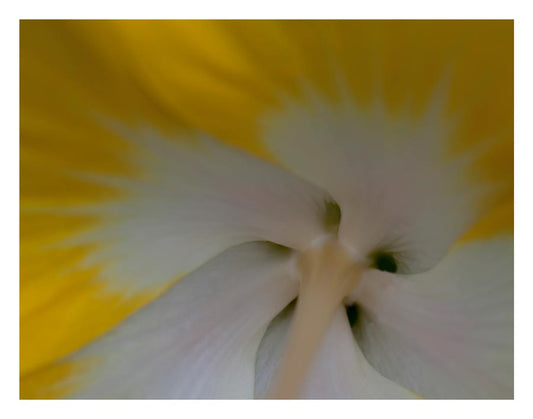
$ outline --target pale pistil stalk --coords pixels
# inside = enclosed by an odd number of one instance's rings
[[[297,261],[300,278],[300,291],[293,319],[291,325],[288,339],[280,369],[267,397],[277,399],[288,399],[297,398],[310,367],[335,312],[344,299],[355,287],[362,271],[361,265],[355,262],[353,256],[334,238],[330,238],[301,253]]]

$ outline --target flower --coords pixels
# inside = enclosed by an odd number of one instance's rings
[[[512,152],[512,22],[182,22],[27,22],[21,24],[21,397],[158,398],[242,398],[265,397],[340,398],[511,398],[513,393]]]

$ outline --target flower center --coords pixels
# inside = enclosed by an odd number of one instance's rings
[[[296,261],[297,271],[300,282],[300,291],[283,358],[277,377],[270,391],[269,398],[296,398],[309,368],[335,312],[346,296],[351,293],[356,286],[363,270],[367,264],[357,259],[356,255],[340,242],[336,236],[329,236],[319,240],[298,255]]]

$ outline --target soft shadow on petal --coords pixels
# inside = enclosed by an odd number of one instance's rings
[[[296,296],[297,283],[289,279],[286,268],[291,251],[266,243],[259,242],[246,244],[230,249],[175,285],[161,297],[128,318],[119,326],[91,345],[63,361],[74,365],[78,371],[58,385],[71,389],[71,397],[78,398],[249,398],[253,396],[255,353],[268,323]]]
[[[373,367],[369,365],[357,344],[350,329],[344,308],[339,308],[334,317],[315,360],[314,361],[299,398],[308,399],[397,399],[415,398],[414,394],[380,375]],[[281,361],[284,346],[288,333],[293,310],[293,304],[284,310],[270,325],[261,343],[256,362],[255,393],[256,397],[264,397],[267,393]]]
[[[427,398],[513,398],[513,240],[507,236],[492,239],[459,245],[433,270],[412,277],[396,276],[376,271],[364,279],[356,299],[362,307],[361,320],[354,329],[355,335],[370,363],[385,376]]]

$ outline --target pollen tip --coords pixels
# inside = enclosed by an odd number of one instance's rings
[[[342,215],[340,207],[335,201],[331,199],[332,200],[326,200],[324,204],[325,207],[324,212],[324,222],[327,230],[336,232],[338,231]]]

